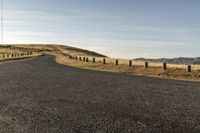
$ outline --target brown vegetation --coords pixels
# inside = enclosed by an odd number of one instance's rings
[[[149,62],[148,64],[148,68],[144,68],[145,62],[141,61],[137,61],[133,60],[132,62],[133,66],[129,67],[129,60],[122,59],[118,59],[118,64],[116,67],[116,59],[109,58],[103,55],[93,52],[86,50],[81,49],[67,46],[59,45],[13,45],[8,48],[2,49],[4,52],[8,52],[9,50],[13,52],[26,51],[32,51],[36,53],[43,54],[43,53],[48,54],[55,56],[56,61],[61,64],[77,67],[96,70],[113,72],[124,73],[132,75],[138,75],[153,76],[160,77],[177,79],[186,80],[195,80],[199,81],[200,79],[200,65],[192,65],[192,72],[188,73],[187,70],[187,65],[185,65],[167,64],[167,69],[165,72],[162,68],[163,63],[159,63]],[[79,61],[79,57],[83,58],[84,57],[88,58],[88,62],[86,61]],[[69,59],[69,56],[77,56],[78,60],[73,59]],[[106,59],[106,64],[103,64],[103,59]],[[96,61],[97,62],[93,63],[93,60],[94,56]]]
[[[43,54],[36,52],[34,52],[27,50],[13,49],[9,46],[0,46],[0,62],[5,61],[11,60],[15,60],[27,58],[31,58],[33,57],[40,56]]]
[[[176,79],[181,80],[192,80],[199,81],[200,79],[200,71],[199,67],[196,67],[192,72],[188,73],[185,65],[178,65],[170,64],[167,70],[164,71],[161,65],[162,64],[149,64],[149,68],[144,68],[144,62],[139,62],[133,61],[133,66],[130,67],[129,64],[128,60],[124,60],[116,66],[114,60],[109,58],[106,58],[107,61],[106,64],[103,64],[103,58],[96,58],[96,63],[93,63],[93,61],[92,57],[89,57],[89,62],[86,62],[73,59],[66,58],[65,56],[58,54],[47,53],[53,55],[56,57],[56,61],[59,63],[66,65],[83,68],[96,70],[114,72],[121,73],[125,73],[131,75],[140,75],[147,76],[160,77]]]

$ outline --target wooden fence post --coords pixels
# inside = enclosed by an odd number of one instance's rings
[[[103,62],[103,64],[106,64],[106,59],[104,57]]]
[[[132,60],[129,60],[129,66],[132,66]]]
[[[148,62],[145,62],[145,68],[148,68],[149,67]]]
[[[167,63],[163,63],[163,70],[167,70]]]
[[[193,66],[189,65],[187,67],[187,72],[192,72],[192,67]]]
[[[115,65],[117,66],[119,64],[119,60],[116,60]]]
[[[86,58],[86,62],[89,62],[89,58]]]
[[[96,61],[94,57],[93,59],[93,63],[97,62]]]

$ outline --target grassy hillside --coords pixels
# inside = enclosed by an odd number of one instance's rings
[[[70,55],[75,56],[73,55],[80,56],[87,56],[102,57],[106,57],[105,55],[99,54],[95,52],[90,51],[78,48],[62,45],[52,45],[49,44],[45,45],[13,45],[9,48],[15,50],[27,51],[44,52],[52,52],[65,55]]]
[[[0,45],[0,62],[3,62],[11,60],[16,60],[28,58],[32,58],[35,57],[40,56],[43,54],[41,53],[35,52],[29,51],[31,50],[27,50],[15,49],[17,48],[13,49],[11,45]]]

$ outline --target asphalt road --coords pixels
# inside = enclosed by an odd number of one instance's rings
[[[200,132],[200,83],[153,78],[134,76],[86,70],[64,66],[56,63],[50,55],[38,58],[25,60],[23,61],[0,63],[0,133],[69,133],[73,132],[78,133],[105,133],[152,132],[154,133],[159,132]]]

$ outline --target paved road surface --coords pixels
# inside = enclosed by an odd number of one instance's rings
[[[69,133],[73,132],[78,133],[102,133],[155,132],[200,132],[200,83],[179,81],[135,76],[130,76],[119,74],[101,72],[78,69],[57,64],[50,55],[45,57],[15,62],[9,62],[0,64],[0,133]]]

